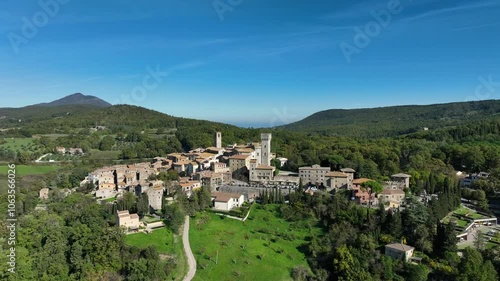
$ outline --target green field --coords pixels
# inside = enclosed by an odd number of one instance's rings
[[[61,166],[53,165],[29,165],[31,166],[23,165],[17,165],[15,169],[16,171],[16,175],[18,176],[33,175],[38,175],[45,174],[56,171],[61,168]],[[0,174],[2,175],[6,175],[9,169],[7,165],[1,165],[0,168]]]
[[[0,147],[16,151],[27,147],[33,144],[33,138],[4,138],[5,143],[4,144],[0,144]]]
[[[141,233],[126,235],[125,240],[127,244],[132,246],[136,246],[140,248],[145,248],[151,245],[155,246],[158,251],[162,254],[172,254],[174,251],[173,247],[174,247],[173,235],[171,231],[166,228],[163,228],[156,230],[149,234]]]
[[[45,137],[53,139],[57,139],[56,138],[68,136],[70,134],[45,134],[41,135],[32,136],[35,138]]]
[[[139,248],[145,248],[149,246],[155,246],[160,254],[168,258],[173,258],[175,262],[174,271],[169,275],[169,280],[182,280],[188,270],[188,265],[183,248],[182,237],[175,235],[167,228],[156,229],[151,234],[140,233],[125,235],[125,243],[131,246],[135,246]]]
[[[194,280],[204,281],[209,280],[291,280],[291,270],[295,267],[300,265],[309,268],[304,255],[299,249],[311,235],[319,235],[322,231],[316,227],[307,228],[302,221],[301,225],[290,223],[280,218],[277,211],[278,205],[267,206],[267,210],[260,208],[254,208],[246,222],[223,217],[212,213],[204,213],[191,220],[190,241],[193,252],[197,260],[198,268]]]
[[[114,160],[119,159],[119,153],[120,155],[121,151],[102,151],[94,149],[92,149],[89,157],[90,159],[99,160]]]

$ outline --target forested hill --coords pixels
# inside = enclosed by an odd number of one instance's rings
[[[334,109],[318,112],[300,121],[279,127],[282,129],[309,132],[315,132],[327,135],[335,135],[359,137],[391,137],[416,132],[421,130],[425,127],[429,128],[430,130],[452,126],[468,124],[483,120],[500,118],[500,100],[485,100],[487,101],[467,102],[427,105],[416,105],[385,107],[365,109],[354,109],[350,110]]]
[[[104,108],[112,105],[107,102],[94,96],[86,95],[80,93],[76,93],[51,102],[50,102],[31,105],[19,108],[0,108],[0,128],[15,127],[20,127],[31,123],[49,119],[60,118],[71,115],[81,113],[88,113],[88,112],[98,108]]]
[[[87,130],[97,125],[106,127],[106,133],[111,134],[147,131],[157,132],[162,131],[160,134],[174,135],[182,143],[184,148],[190,148],[193,146],[210,146],[213,142],[213,133],[216,131],[223,131],[224,142],[232,143],[251,140],[255,140],[259,133],[257,129],[245,129],[226,124],[208,121],[177,117],[141,107],[128,105],[116,105],[111,107],[101,108],[88,108],[85,110],[75,110],[67,114],[58,114],[53,117],[47,114],[43,114],[43,117],[33,118],[27,121],[9,126],[19,128],[20,130],[9,131],[11,135],[16,134],[27,136],[38,134],[74,134],[83,130]]]
[[[234,127],[234,126],[208,121],[177,117],[141,107],[129,105],[116,105],[110,107],[104,108],[85,110],[66,115],[66,116],[33,121],[29,125],[24,128],[33,130],[33,133],[49,133],[54,129],[69,129],[90,128],[96,125],[104,126],[113,131],[133,130],[160,129],[171,129],[190,126],[196,129],[200,129],[204,127],[211,127],[221,129],[225,127]]]
[[[0,128],[23,127],[34,122],[39,122],[43,120],[48,120],[57,118],[61,118],[80,113],[88,113],[98,108],[91,105],[74,105],[52,106],[32,106],[34,105],[21,108],[0,108]]]

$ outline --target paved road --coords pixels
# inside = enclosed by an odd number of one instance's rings
[[[184,250],[186,254],[188,260],[189,270],[183,280],[186,281],[191,281],[195,275],[196,271],[196,261],[191,248],[190,246],[189,237],[189,216],[185,216],[185,220],[183,232],[183,242]]]

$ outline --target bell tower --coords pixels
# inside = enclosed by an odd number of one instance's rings
[[[222,139],[221,132],[218,131],[214,133],[214,146],[217,148],[222,148]]]
[[[271,162],[271,144],[272,134],[268,133],[265,133],[261,134],[261,161],[262,165],[265,165],[270,166]]]

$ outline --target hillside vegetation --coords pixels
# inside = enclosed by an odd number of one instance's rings
[[[385,107],[365,109],[354,109],[348,110],[338,109],[334,109],[318,112],[300,121],[279,127],[283,129],[298,131],[320,133],[326,135],[352,136],[355,137],[391,137],[416,132],[422,130],[425,126],[431,130],[452,126],[468,124],[487,119],[496,119],[500,118],[500,100],[489,100],[485,101],[452,103],[429,105],[416,105]]]

